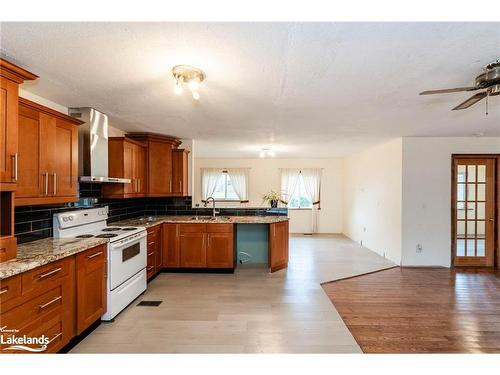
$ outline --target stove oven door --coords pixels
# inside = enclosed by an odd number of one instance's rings
[[[136,238],[132,239],[125,239],[110,244],[110,262],[109,267],[110,287],[111,291],[146,267],[147,261],[147,249],[146,230]]]

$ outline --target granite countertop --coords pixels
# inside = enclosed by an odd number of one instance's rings
[[[28,271],[35,268],[78,253],[99,245],[107,243],[107,239],[94,238],[88,239],[65,238],[65,239],[48,238],[17,245],[17,258],[4,262],[0,263],[0,280]]]
[[[142,226],[147,228],[153,226],[163,223],[176,223],[223,224],[267,224],[287,221],[290,219],[286,216],[277,216],[279,215],[271,216],[217,216],[215,221],[209,216],[198,216],[198,220],[192,220],[196,216],[190,215],[179,215],[177,216],[151,216],[152,220],[147,220],[149,217],[141,218],[136,218],[112,223],[113,225],[124,226]]]

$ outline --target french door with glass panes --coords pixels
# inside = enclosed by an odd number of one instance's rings
[[[495,173],[496,163],[494,158],[470,158],[454,157],[453,208],[454,237],[453,248],[454,266],[473,266],[494,267],[495,230]]]

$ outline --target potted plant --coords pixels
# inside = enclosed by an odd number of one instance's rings
[[[280,194],[277,192],[272,190],[267,193],[263,195],[263,202],[269,202],[271,208],[276,208],[278,207],[278,203],[281,199]]]

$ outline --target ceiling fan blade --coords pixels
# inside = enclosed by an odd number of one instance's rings
[[[486,97],[488,95],[486,91],[485,91],[478,93],[469,98],[451,110],[459,110],[468,108],[479,101]]]
[[[429,90],[419,93],[419,95],[428,95],[435,94],[450,93],[466,91],[470,91],[477,90],[477,88],[475,87],[462,87],[458,88],[444,89],[433,90]]]

